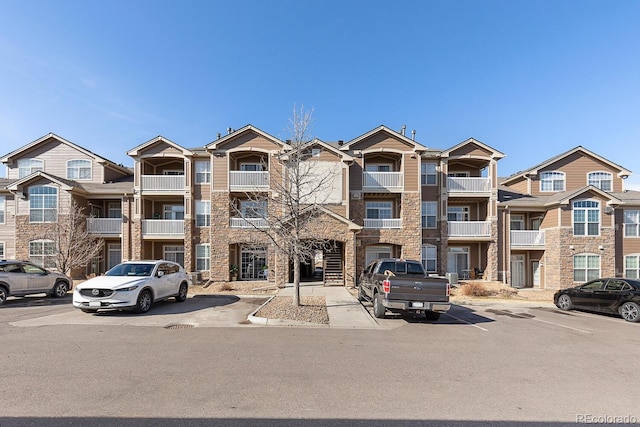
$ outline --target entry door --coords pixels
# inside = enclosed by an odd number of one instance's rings
[[[447,258],[447,272],[452,273],[457,273],[459,278],[468,278],[469,272],[469,257],[468,248],[450,247],[448,251]]]
[[[539,288],[541,284],[540,281],[540,262],[538,261],[533,261],[532,263],[533,283],[533,287],[538,288]]]
[[[512,287],[520,288],[525,286],[525,270],[524,255],[513,255],[511,262],[511,283]]]

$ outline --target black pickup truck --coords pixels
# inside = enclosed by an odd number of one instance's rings
[[[373,310],[375,318],[383,318],[387,310],[394,312],[412,312],[418,315],[424,313],[428,320],[437,320],[442,312],[449,311],[450,282],[445,278],[428,276],[425,272],[421,263],[417,260],[389,259],[379,259],[371,262],[362,273],[358,286],[358,297],[359,301],[368,300],[373,302]]]

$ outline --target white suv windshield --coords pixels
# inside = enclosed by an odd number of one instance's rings
[[[153,269],[153,264],[145,264],[128,263],[117,265],[110,270],[104,275],[108,276],[150,276]]]

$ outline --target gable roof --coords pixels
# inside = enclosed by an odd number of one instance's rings
[[[42,171],[37,171],[29,175],[20,179],[14,181],[6,187],[8,189],[12,191],[18,191],[19,188],[24,186],[33,181],[40,178],[44,178],[61,186],[62,189],[66,191],[77,190],[85,191],[79,184],[74,181],[58,177],[49,173]]]
[[[185,148],[174,142],[160,135],[147,141],[139,145],[128,151],[126,154],[133,157],[139,156],[141,152],[150,147],[159,143],[165,143],[175,148],[179,151],[181,151],[184,156],[188,156],[193,155],[193,151]]]
[[[250,124],[248,124],[242,128],[234,131],[226,135],[221,137],[210,143],[204,147],[208,150],[217,150],[220,146],[244,133],[249,132],[253,132],[281,146],[285,149],[289,149],[290,147],[288,144]]]
[[[332,145],[321,140],[317,138],[315,138],[308,142],[301,147],[301,149],[305,149],[314,145],[319,145],[324,148],[340,157],[345,161],[352,161],[355,159],[345,152],[340,150],[339,147]]]
[[[105,164],[126,174],[132,174],[132,171],[128,168],[122,165],[108,159],[69,141],[51,132],[13,151],[0,158],[0,162],[5,164],[10,162],[15,158],[23,156],[26,153],[39,145],[52,138],[81,152],[93,158],[98,164]]]
[[[624,177],[632,174],[632,172],[609,160],[604,158],[581,146],[577,146],[577,147],[553,157],[527,170],[517,172],[511,175],[501,182],[503,184],[507,184],[519,178],[525,178],[529,175],[534,175],[538,174],[539,170],[544,168],[558,161],[575,153],[583,153],[583,154],[594,158],[608,165],[613,169],[618,169],[618,177]]]
[[[344,217],[318,204],[313,204],[306,207],[300,211],[301,215],[308,211],[313,210],[318,210],[327,215],[347,225],[350,231],[359,232],[363,227]],[[290,217],[284,220],[283,222],[290,220]]]
[[[358,137],[341,146],[340,149],[346,151],[350,149],[350,146],[354,145],[363,140],[377,133],[385,132],[405,143],[413,147],[413,151],[419,152],[427,150],[427,147],[426,147],[412,139],[407,137],[404,135],[391,129],[384,125],[381,125]]]
[[[474,138],[469,138],[461,142],[448,149],[440,151],[440,157],[450,157],[451,153],[460,148],[466,145],[474,144],[490,152],[491,152],[491,158],[498,159],[505,157],[505,154],[489,146]]]
[[[612,193],[604,191],[594,186],[590,185],[576,190],[559,192],[547,195],[539,195],[535,196],[514,192],[510,187],[499,187],[499,204],[503,206],[508,205],[523,208],[546,208],[556,205],[567,205],[571,200],[589,192],[595,193],[603,199],[607,200],[607,205],[619,205],[628,202],[635,202],[639,201],[640,193],[636,192]],[[637,193],[635,194],[626,194],[628,193]]]

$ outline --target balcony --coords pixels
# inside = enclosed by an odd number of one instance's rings
[[[231,191],[249,191],[264,190],[269,188],[269,171],[229,171],[229,187]]]
[[[184,193],[186,182],[184,175],[141,175],[141,191],[148,193]]]
[[[364,218],[364,229],[398,229],[402,228],[402,218],[382,219],[372,219]]]
[[[491,194],[491,182],[490,178],[476,177],[447,177],[447,188],[449,194],[480,195],[482,196]]]
[[[474,238],[484,240],[491,237],[491,221],[448,221],[448,238]]]
[[[151,219],[144,219],[142,222],[142,234],[144,238],[155,237],[161,237],[184,238],[185,230],[185,224],[184,220],[173,220]]]
[[[403,172],[363,172],[363,191],[378,191],[399,192],[403,190]]]
[[[513,230],[510,232],[511,248],[534,247],[541,247],[545,246],[545,232],[542,230]]]
[[[122,218],[87,218],[87,231],[92,234],[96,234],[108,236],[119,236],[122,232]]]
[[[235,228],[267,228],[268,224],[267,220],[263,218],[250,218],[234,217],[230,219],[230,227]]]

